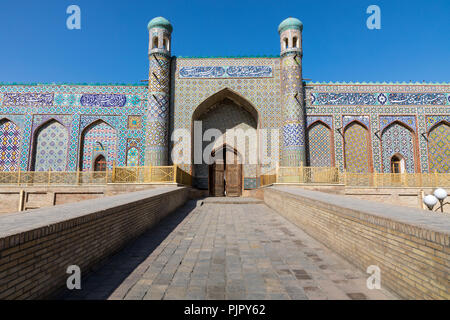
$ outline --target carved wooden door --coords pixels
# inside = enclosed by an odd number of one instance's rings
[[[210,195],[213,196],[224,196],[224,164],[222,163],[217,163],[217,162],[209,166],[209,185]]]
[[[227,164],[226,169],[226,180],[225,184],[226,190],[226,195],[229,196],[241,196],[242,188],[242,165],[240,164]]]

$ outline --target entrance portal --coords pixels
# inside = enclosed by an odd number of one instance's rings
[[[238,152],[235,149],[223,146],[221,148],[212,152],[211,155],[214,161],[213,163],[209,165],[209,175],[208,179],[209,183],[209,194],[212,196],[234,196],[238,197],[242,195],[243,179],[242,164],[239,160]]]

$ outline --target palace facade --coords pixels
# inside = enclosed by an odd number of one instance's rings
[[[228,129],[242,129],[255,135],[257,140],[246,140],[240,145],[215,144],[209,153],[213,156],[222,149],[244,158],[254,155],[259,159],[265,154],[269,162],[244,163],[239,174],[246,189],[259,187],[259,175],[275,166],[309,166],[334,167],[351,172],[450,172],[450,84],[414,83],[330,83],[305,81],[302,77],[302,24],[298,19],[288,18],[279,25],[280,54],[272,57],[226,57],[208,58],[171,56],[172,25],[165,18],[157,17],[149,22],[149,73],[148,84],[131,85],[65,84],[0,85],[0,171],[48,171],[104,170],[116,166],[160,166],[173,164],[172,153],[177,142],[170,138],[179,129],[190,134],[192,140],[176,152],[193,159],[194,144],[199,143],[204,151],[208,141],[203,141],[208,129],[219,129],[224,135]],[[190,161],[179,164],[195,177],[195,186],[206,189],[214,173],[204,159],[199,163]],[[193,129],[196,121],[202,121],[198,136]],[[225,170],[220,162],[212,170]]]

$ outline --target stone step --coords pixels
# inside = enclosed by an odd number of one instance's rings
[[[246,197],[209,197],[201,201],[201,205],[206,204],[261,204],[265,201],[258,199]]]

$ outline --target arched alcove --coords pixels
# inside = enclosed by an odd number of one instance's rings
[[[66,127],[58,121],[54,119],[50,119],[50,120],[41,125],[34,133],[31,162],[31,171],[66,171],[67,161],[68,142],[69,136],[68,131]]]
[[[239,94],[227,88],[225,88],[203,101],[194,111],[192,117],[192,142],[191,151],[193,167],[193,172],[195,179],[195,183],[198,188],[207,189],[208,185],[209,168],[207,163],[210,152],[214,149],[225,143],[237,149],[242,156],[244,175],[248,182],[251,178],[255,184],[259,173],[259,147],[258,135],[259,115],[257,109],[246,99]],[[201,123],[201,135],[194,134],[194,130],[200,130],[196,128],[195,124]],[[202,138],[202,141],[193,141],[199,137]],[[204,137],[211,140],[203,141]]]
[[[112,169],[114,161],[117,159],[117,134],[115,129],[107,123],[102,120],[97,120],[85,128],[81,134],[80,147],[80,161],[79,166],[82,171],[95,170],[95,159],[101,154],[106,160],[106,164],[107,168]]]
[[[344,129],[344,147],[345,167],[348,172],[361,173],[367,173],[371,171],[370,166],[370,154],[369,133],[368,129],[365,125],[358,121],[354,120],[347,125]]]
[[[428,148],[429,170],[431,172],[450,173],[450,123],[444,120],[435,124],[429,129],[428,134]]]
[[[4,119],[0,119],[0,171],[16,171],[19,169],[20,147],[20,130],[18,126],[12,121],[6,118],[2,118]]]
[[[416,168],[415,161],[415,143],[413,130],[402,122],[396,121],[384,128],[381,134],[381,144],[383,164],[383,172],[388,173],[392,172],[391,160],[394,155],[400,155],[403,159],[405,168],[403,172],[414,173]]]

